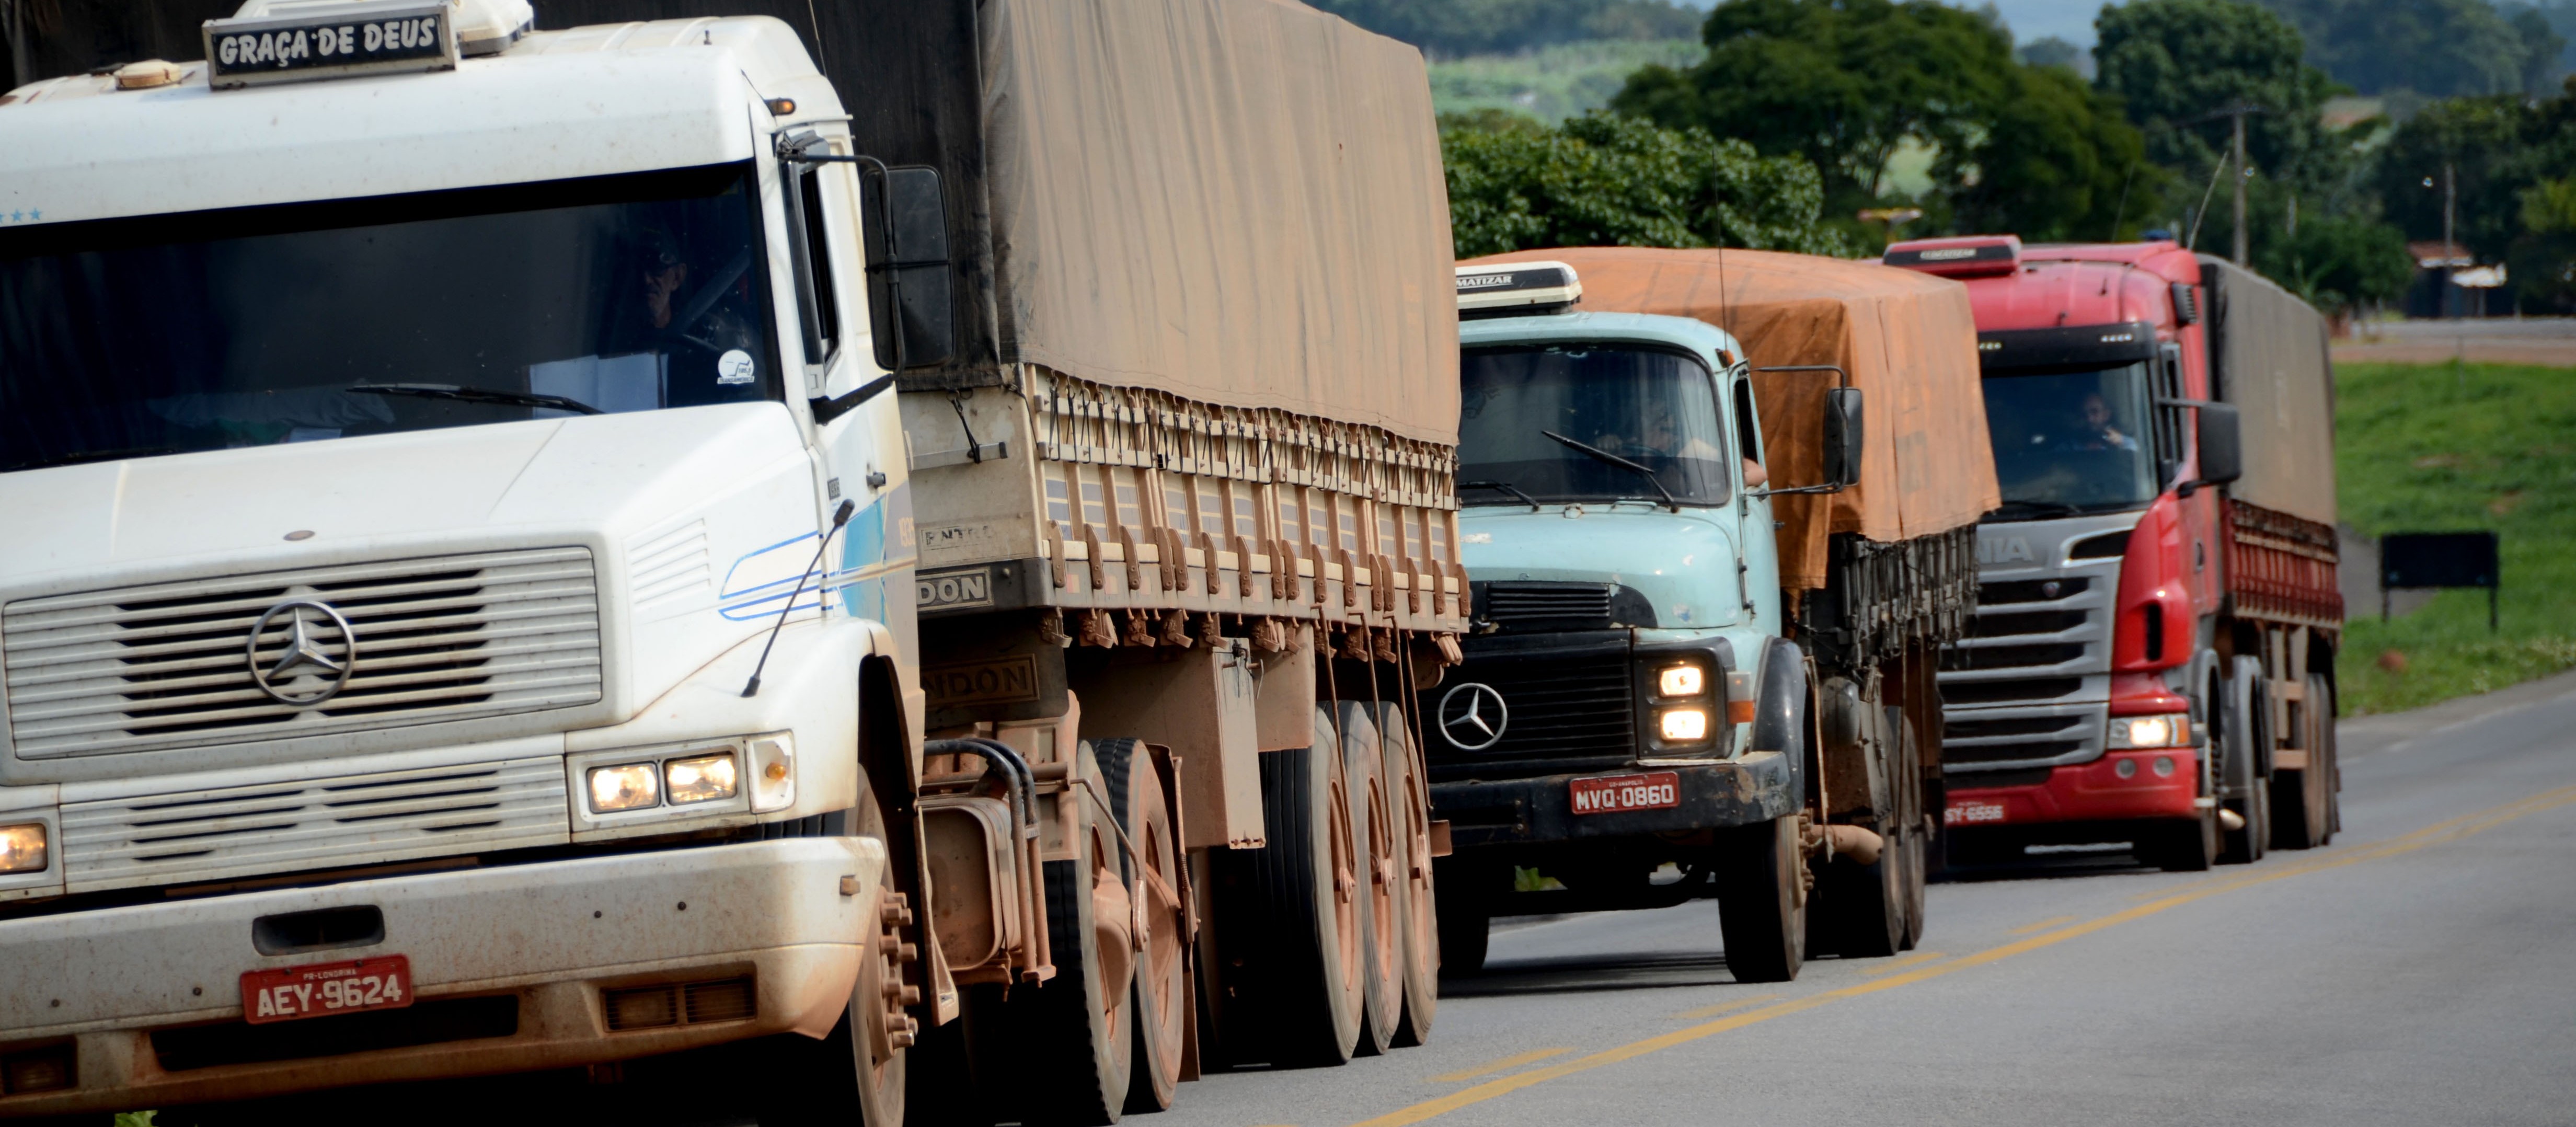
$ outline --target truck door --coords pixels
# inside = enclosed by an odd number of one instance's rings
[[[1748,368],[1740,364],[1725,375],[1730,388],[1727,400],[1732,417],[1733,434],[1738,450],[1738,568],[1742,606],[1753,627],[1775,635],[1782,630],[1778,600],[1779,585],[1771,499],[1754,491],[1772,487],[1760,438],[1760,424]]]

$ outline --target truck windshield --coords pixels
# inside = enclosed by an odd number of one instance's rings
[[[2139,508],[2154,500],[2160,489],[2151,419],[2149,366],[2142,362],[2114,368],[2034,373],[1989,373],[1982,383],[2005,519]]]
[[[1458,477],[1462,505],[1625,499],[1660,501],[1662,494],[1639,473],[1549,437],[1556,434],[1651,470],[1656,482],[1682,503],[1719,504],[1728,498],[1730,479],[1711,373],[1702,363],[1683,354],[1608,344],[1570,344],[1558,346],[1472,349],[1462,353],[1462,406]]]
[[[0,470],[509,421],[754,400],[780,395],[758,214],[748,164],[541,184],[22,228],[0,237]]]

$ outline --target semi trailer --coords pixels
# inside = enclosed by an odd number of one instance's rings
[[[1949,796],[1944,818],[1956,858],[1993,861],[2033,844],[2129,842],[2139,860],[2182,871],[2256,860],[2268,849],[2324,845],[2340,821],[2332,720],[2342,603],[2336,584],[2333,386],[2324,318],[2293,295],[2242,267],[2167,242],[2025,247],[2013,236],[1974,236],[1893,244],[1886,263],[1965,281],[1976,306],[1985,408],[2004,500],[1977,534],[1982,587],[1976,624],[1944,659]]]
[[[1935,654],[1966,627],[1974,601],[1973,524],[1996,503],[1976,394],[1975,336],[1965,287],[1867,263],[1748,251],[1559,248],[1475,260],[1461,266],[1460,528],[1473,605],[1463,664],[1432,700],[1426,734],[1434,816],[1451,824],[1440,906],[1445,965],[1469,971],[1482,962],[1489,920],[1500,915],[1664,907],[1714,897],[1728,969],[1743,982],[1791,979],[1807,954],[1890,955],[1918,939],[1942,759]]]
[[[1171,1104],[1175,1082],[1220,1065],[1332,1063],[1426,1037],[1435,1011],[1434,853],[1412,701],[1456,662],[1468,605],[1453,516],[1456,362],[1449,223],[1420,55],[1311,9],[1262,1],[848,3],[767,14],[666,4],[254,0],[199,29],[204,54],[34,82],[0,101],[0,937],[0,1118],[161,1109],[163,1123],[266,1122],[352,1106],[337,1088],[403,1082],[403,1115],[476,1077],[530,1073],[642,1087],[730,1074],[763,1122],[1104,1122]]]

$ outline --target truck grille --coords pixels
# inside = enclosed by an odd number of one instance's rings
[[[2012,525],[2011,532],[2046,547],[2035,561],[1981,567],[1978,608],[1964,636],[1941,652],[1939,683],[1945,710],[1942,758],[1952,786],[1979,786],[1998,771],[2021,771],[2090,761],[2102,755],[2113,635],[2112,616],[2121,559],[2116,551],[2105,557],[2088,546],[2125,540],[2134,517],[2126,514]]]
[[[15,754],[22,759],[132,752],[290,738],[447,721],[581,705],[599,701],[603,684],[596,577],[586,548],[557,548],[428,558],[281,571],[22,600],[0,612],[0,647]],[[253,681],[245,654],[253,626],[268,609],[292,598],[328,603],[348,619],[356,641],[355,668],[341,692],[320,704],[299,707],[270,698]]]
[[[1468,752],[1446,743],[1445,733],[1435,747],[1449,759],[1562,758],[1633,755],[1635,743],[1630,662],[1624,654],[1553,660],[1468,662],[1450,683],[1480,682],[1496,689],[1508,707],[1508,720],[1500,741],[1480,751]]]
[[[1600,628],[1608,625],[1612,612],[1613,587],[1607,584],[1535,582],[1494,582],[1486,585],[1486,618],[1496,622],[1556,621],[1575,620],[1595,625],[1590,628]]]
[[[324,867],[342,867],[564,842],[569,832],[564,768],[560,757],[536,757],[499,762],[372,773],[334,778],[67,804],[62,810],[63,858],[70,892],[230,878]]]

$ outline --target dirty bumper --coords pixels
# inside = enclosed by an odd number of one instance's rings
[[[875,887],[885,858],[876,839],[824,837],[678,849],[270,890],[0,922],[0,1052],[50,1054],[70,1067],[71,1088],[0,1096],[0,1117],[168,1106],[384,1081],[419,1080],[599,1063],[791,1030],[822,1035],[840,1018],[855,979],[870,897],[843,893]],[[407,1006],[281,1022],[245,1022],[241,984],[246,973],[397,956],[408,963],[413,998]],[[279,930],[278,919],[351,919],[363,924],[341,938]],[[658,995],[610,1009],[609,991]]]
[[[1435,817],[1449,820],[1454,849],[1620,837],[1760,823],[1797,810],[1799,783],[1795,763],[1779,752],[1754,752],[1735,760],[1711,762],[1656,762],[1615,772],[1593,772],[1504,780],[1475,780],[1435,784],[1431,788]],[[1678,776],[1677,804],[1664,808],[1575,813],[1572,788],[1578,780],[1668,772]]]

